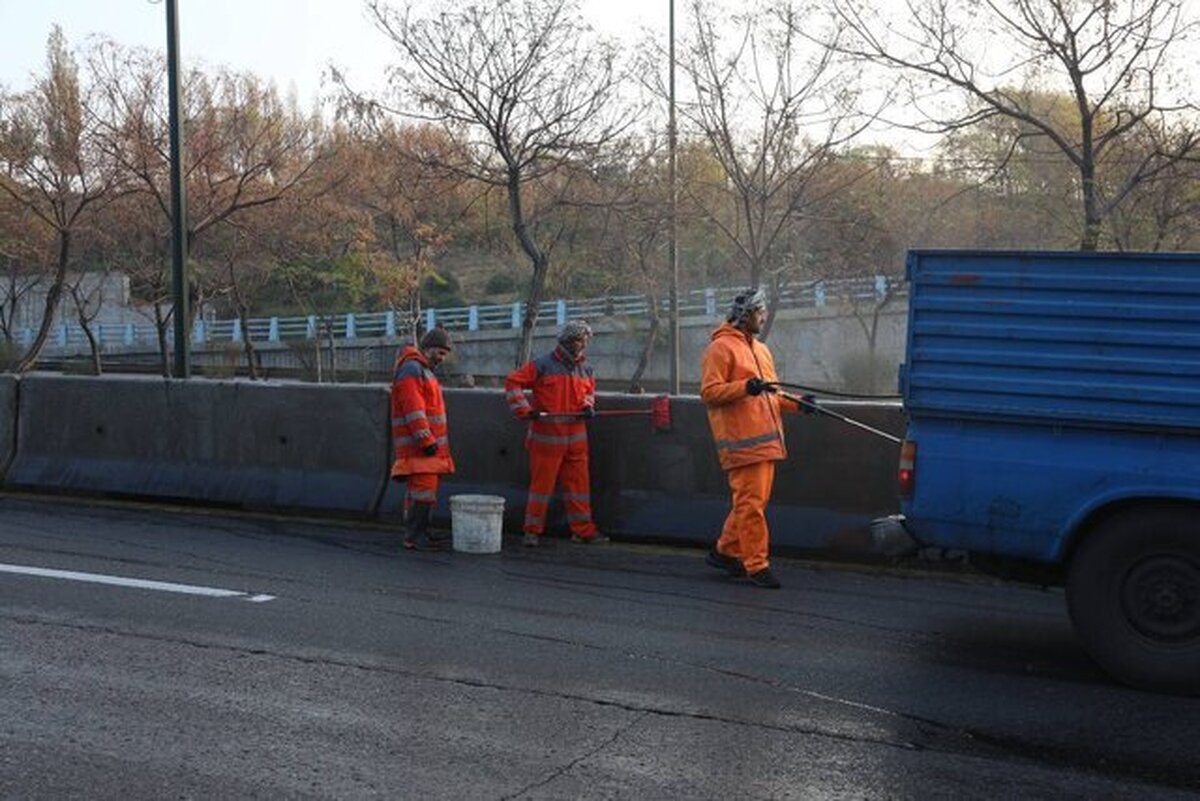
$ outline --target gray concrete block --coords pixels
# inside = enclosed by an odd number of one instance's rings
[[[16,431],[18,396],[20,384],[18,379],[11,375],[0,375],[0,481],[2,481],[14,454],[16,443],[15,439]]]
[[[729,508],[728,484],[718,462],[703,403],[695,396],[672,398],[672,431],[656,433],[648,415],[598,418],[589,423],[591,482],[594,516],[601,529],[625,538],[685,542],[708,542],[716,538]],[[798,550],[821,550],[859,539],[870,544],[870,521],[898,511],[896,477],[898,446],[828,417],[789,415],[785,417],[789,459],[779,463],[769,516],[774,544]],[[505,528],[513,532],[521,528],[528,477],[528,459],[524,444],[525,424],[511,418],[501,389],[445,390],[452,448],[458,471],[443,480],[436,521],[448,525],[448,497],[462,492],[505,496]],[[892,433],[903,434],[904,421],[898,404],[830,403],[835,410]],[[649,410],[651,396],[602,394],[599,408]],[[380,508],[383,514],[398,520],[404,484],[392,483]],[[563,528],[562,505],[552,502],[550,529]]]
[[[33,376],[23,380],[16,453],[5,485],[36,489],[176,499],[257,508],[318,510],[366,513],[374,512],[388,467],[387,393],[379,387],[272,384],[130,377]]]

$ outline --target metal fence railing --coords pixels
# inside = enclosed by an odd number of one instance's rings
[[[327,315],[285,316],[249,319],[249,336],[257,342],[276,342],[329,337],[330,331],[336,339],[393,337],[407,333],[413,321],[394,311],[374,312],[345,312]],[[877,302],[903,295],[907,291],[902,276],[879,275],[859,278],[823,280],[785,286],[774,303],[776,309],[820,307],[839,302]],[[520,301],[514,303],[425,309],[421,322],[424,329],[440,326],[457,331],[520,329],[526,305]],[[539,322],[560,325],[570,318],[645,317],[650,314],[649,298],[643,293],[574,300],[559,299],[544,301],[539,306]],[[107,324],[92,325],[93,333],[106,351],[143,349],[149,346],[157,347],[158,335],[152,323]],[[714,317],[725,313],[740,287],[694,289],[680,295],[680,315]],[[196,320],[192,336],[194,346],[241,342],[246,334],[239,319]],[[86,334],[77,323],[63,323],[54,329],[44,351],[48,354],[67,354],[90,350]],[[35,332],[29,327],[19,330],[16,339],[23,347],[31,344]],[[665,317],[669,312],[669,299],[660,298],[658,312]]]

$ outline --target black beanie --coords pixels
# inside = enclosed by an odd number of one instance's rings
[[[424,334],[420,341],[420,346],[422,350],[436,347],[443,348],[447,350],[453,350],[449,333],[445,328],[439,327],[435,327]]]

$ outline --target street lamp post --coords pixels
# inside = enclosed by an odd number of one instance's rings
[[[675,68],[675,25],[674,0],[669,0],[669,104],[668,137],[669,161],[668,169],[669,191],[669,243],[668,252],[670,275],[670,393],[678,395],[681,391],[680,361],[681,357],[679,307],[679,277],[677,253],[677,192]]]
[[[191,374],[190,339],[187,327],[189,316],[188,280],[186,260],[187,244],[187,226],[183,160],[183,124],[181,118],[181,91],[179,71],[177,0],[165,0],[167,27],[167,48],[171,211],[172,217],[172,269],[174,304],[174,375],[178,378],[189,378]]]

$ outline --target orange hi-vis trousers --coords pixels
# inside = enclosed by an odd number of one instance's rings
[[[727,470],[727,475],[732,494],[732,507],[715,548],[719,553],[739,559],[748,573],[756,573],[768,567],[769,534],[765,513],[772,489],[775,470],[774,461],[762,461]]]
[[[587,441],[565,447],[531,442],[528,450],[531,470],[531,475],[523,531],[541,535],[544,531],[548,506],[557,485],[561,479],[562,495],[571,533],[584,537],[593,536],[596,532],[591,513]]]
[[[436,504],[439,485],[439,475],[434,473],[410,474],[405,479],[406,487],[406,493],[404,503],[406,513],[414,503]]]

